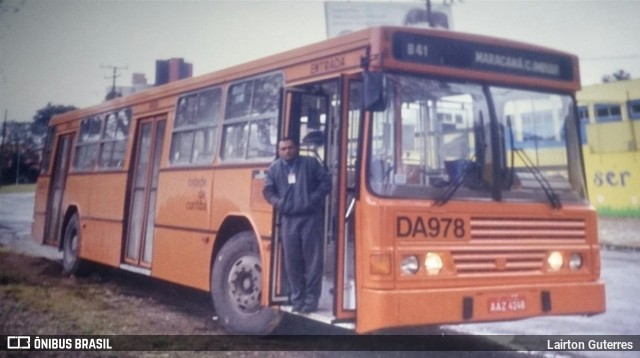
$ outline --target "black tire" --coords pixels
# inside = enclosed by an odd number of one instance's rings
[[[256,239],[253,232],[248,231],[235,234],[221,249],[217,255],[213,264],[211,279],[211,293],[215,309],[220,321],[230,333],[265,335],[271,333],[278,325],[282,317],[282,312],[261,305],[262,289],[262,266]]]
[[[79,222],[78,214],[73,214],[66,225],[63,237],[63,257],[62,262],[64,275],[84,275],[87,271],[87,265],[79,256],[79,252],[81,241],[81,232]]]

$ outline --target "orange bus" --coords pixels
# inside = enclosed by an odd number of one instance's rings
[[[81,271],[93,262],[210,292],[217,316],[229,331],[261,335],[272,331],[286,311],[292,313],[282,272],[279,216],[262,196],[263,178],[270,162],[275,159],[277,140],[285,135],[299,140],[301,153],[321,160],[331,173],[333,188],[326,200],[324,221],[325,253],[323,290],[319,311],[304,316],[364,333],[392,327],[505,320],[544,315],[602,313],[605,309],[604,285],[600,280],[600,260],[596,213],[587,200],[574,93],[580,86],[577,57],[541,47],[468,34],[404,27],[375,27],[209,74],[163,85],[140,93],[60,115],[52,119],[36,196],[32,239],[63,250],[63,270],[69,274]]]

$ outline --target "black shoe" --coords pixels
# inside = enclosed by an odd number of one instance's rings
[[[317,307],[306,306],[302,308],[302,313],[312,313],[317,311]]]
[[[304,310],[303,306],[293,306],[292,311],[295,312],[303,312]]]

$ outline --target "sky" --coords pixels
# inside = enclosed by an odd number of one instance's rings
[[[155,60],[179,57],[193,64],[193,71],[196,76],[326,39],[325,6],[323,1],[309,0],[278,1],[274,0],[191,0],[0,0],[0,117],[7,111],[9,120],[31,121],[36,112],[48,104],[84,107],[101,103],[111,82],[112,71],[104,66],[127,67],[118,71],[117,85],[130,85],[132,72],[145,73],[150,84],[155,81]],[[602,76],[622,69],[630,73],[633,78],[640,78],[640,0],[454,0],[451,10],[453,30],[512,39],[574,53],[580,57],[582,85],[600,83]],[[442,4],[442,0],[431,0],[435,4]]]

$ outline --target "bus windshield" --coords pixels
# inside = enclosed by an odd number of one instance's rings
[[[470,200],[543,201],[557,208],[565,202],[585,201],[585,195],[573,101],[569,95],[558,94],[429,79],[413,75],[384,74],[384,110],[373,112],[368,177],[369,186],[375,194],[385,197],[431,199],[442,205],[451,199]]]

